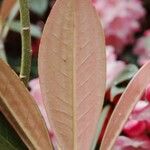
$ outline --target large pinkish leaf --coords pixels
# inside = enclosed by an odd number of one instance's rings
[[[49,120],[55,132],[61,149],[70,150],[88,150],[90,147],[95,133],[103,102],[105,89],[105,78],[106,74],[105,63],[105,52],[103,31],[96,13],[92,5],[90,0],[57,0],[47,21],[41,41],[39,55],[39,73],[42,92]]]
[[[49,134],[44,121],[38,107],[33,99],[24,85],[17,76],[10,68],[9,66],[4,63],[4,62],[0,61],[0,109],[4,114],[8,120],[12,125],[15,129],[19,135],[28,147],[28,148],[34,150],[32,149],[41,150],[41,149],[48,150],[52,150],[53,148],[48,134]]]
[[[150,62],[149,62],[143,66],[140,70],[134,77],[130,82],[125,91],[122,95],[109,121],[107,126],[106,131],[103,138],[100,150],[110,150],[124,125],[135,105],[141,96],[143,92],[146,87],[150,82],[150,76],[149,78],[150,70]]]

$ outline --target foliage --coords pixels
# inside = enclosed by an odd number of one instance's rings
[[[18,150],[22,149],[23,150],[27,150],[27,148],[24,144],[20,139],[19,137],[13,129],[9,124],[8,122],[2,114],[1,112],[0,114],[0,147],[7,150],[7,149],[12,150]],[[6,144],[5,146],[1,144]]]
[[[80,0],[56,0],[37,0],[3,0],[1,4],[0,15],[0,58],[6,62],[0,61],[0,119],[0,148],[5,150],[22,149],[55,149],[82,150],[97,149],[104,150],[108,149],[121,150],[125,149],[128,150],[133,149],[150,150],[150,139],[149,135],[150,129],[150,121],[149,117],[150,109],[150,81],[149,77],[150,71],[150,18],[150,6],[148,0],[86,0],[81,2]],[[24,70],[20,78],[27,78],[22,80],[27,85],[28,91],[16,74],[19,74],[22,69]],[[30,15],[31,19],[29,25],[28,7],[27,2],[29,2]],[[29,75],[31,81],[27,83]],[[97,9],[98,17],[94,8]],[[32,62],[30,55],[32,51]],[[15,74],[11,68],[17,72]],[[32,63],[30,69],[30,60]],[[21,59],[21,53],[23,54]]]

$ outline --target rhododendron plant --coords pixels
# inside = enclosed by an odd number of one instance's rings
[[[150,150],[150,139],[149,135],[150,131],[150,79],[149,42],[150,38],[149,29],[149,23],[146,19],[149,15],[147,0],[86,0],[55,0],[30,0],[30,4],[27,0],[3,0],[0,10],[0,80],[0,149],[5,150],[23,149],[40,150],[93,150],[97,149],[102,150]],[[21,43],[17,40],[13,41],[14,34],[21,32]],[[21,58],[18,50],[14,51],[19,45],[21,49]],[[16,47],[10,46],[16,42]],[[7,48],[12,48],[12,51],[8,51]],[[20,11],[20,17],[18,17],[18,11]],[[13,29],[13,33],[9,32]]]

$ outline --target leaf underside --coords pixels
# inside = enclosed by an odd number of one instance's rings
[[[107,126],[106,131],[103,138],[100,150],[108,150],[112,149],[113,146],[124,125],[133,109],[135,105],[142,95],[146,87],[150,82],[150,76],[149,78],[150,70],[150,62],[149,62],[143,66],[137,73],[130,82],[127,87],[125,91],[122,95],[117,105],[116,106],[110,119]]]
[[[92,5],[90,0],[57,0],[46,23],[41,41],[39,55],[39,73],[42,93],[49,120],[55,132],[61,149],[64,150],[89,150],[95,133],[103,102],[105,89],[105,79],[106,75],[105,62],[105,48],[103,31],[100,24],[99,19]]]
[[[10,67],[0,60],[0,109],[5,116],[14,128],[24,142],[28,147],[29,149],[34,150],[32,149],[41,150],[41,149],[48,150],[52,150],[52,146],[50,142],[47,128],[40,112],[39,111],[38,107],[26,88],[15,73],[10,69]]]

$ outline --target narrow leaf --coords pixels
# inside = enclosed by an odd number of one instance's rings
[[[129,66],[128,64],[124,70],[114,82],[115,85],[117,85],[125,81],[129,80],[136,74],[138,70],[137,66],[133,64],[129,64]]]
[[[111,90],[110,92],[111,96],[110,100],[113,101],[116,96],[123,93],[125,89],[126,86],[133,76],[137,73],[138,69],[136,65],[132,64],[129,64],[129,66],[128,64],[124,70],[114,82],[113,86],[112,84]],[[127,82],[124,86],[123,82]],[[120,86],[122,83],[123,85],[120,87]]]
[[[118,87],[114,85],[115,86],[112,86],[110,93],[111,94],[110,101],[113,102],[114,98],[118,95],[122,94],[124,92],[125,88],[126,87]]]
[[[41,42],[39,56],[39,73],[43,97],[50,122],[55,132],[61,149],[70,150],[89,150],[96,131],[97,125],[103,102],[105,90],[105,78],[106,74],[105,63],[105,56],[104,37],[102,28],[95,10],[91,4],[91,0],[57,0],[45,26]]]
[[[92,145],[91,150],[95,150],[97,142],[98,142],[98,137],[99,139],[100,134],[102,131],[104,124],[109,113],[111,108],[110,105],[108,105],[104,107],[101,113],[98,124],[97,129],[96,136],[95,134],[94,139]]]
[[[31,10],[39,15],[43,15],[47,8],[49,4],[49,0],[29,0],[30,10]]]
[[[16,1],[17,0],[3,0],[3,2],[0,9],[0,19],[2,22],[6,22],[5,21],[9,15],[11,10],[14,5]]]
[[[117,105],[116,106],[110,119],[103,138],[100,150],[108,150],[112,149],[114,142],[115,144],[116,139],[121,131],[124,125],[133,109],[135,105],[140,98],[143,92],[146,87],[150,82],[149,73],[150,75],[150,62],[149,62],[143,66],[137,73],[131,81],[127,87],[125,91],[122,95]]]
[[[39,26],[32,24],[30,24],[30,29],[31,27],[30,31],[31,29],[31,36],[35,37],[36,38],[40,38],[41,36],[41,28]],[[16,32],[20,32],[21,28],[20,26],[20,22],[18,21],[14,21],[9,24],[10,29]]]
[[[11,124],[28,147],[30,149],[35,149],[40,150],[38,149],[51,150],[52,146],[50,142],[47,128],[41,114],[38,109],[38,107],[33,99],[30,95],[28,91],[25,87],[21,82],[18,77],[4,62],[0,61],[0,83],[1,81],[0,88],[0,109]]]

